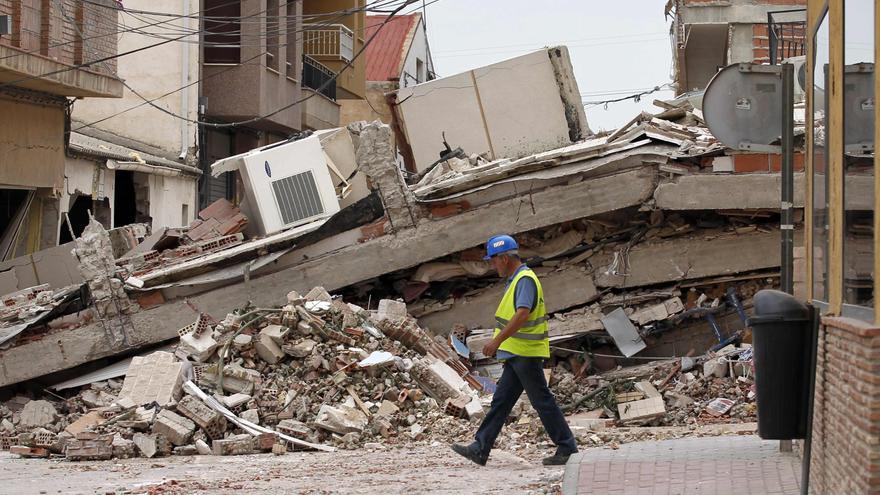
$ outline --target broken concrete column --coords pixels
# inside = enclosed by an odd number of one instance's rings
[[[163,409],[157,416],[153,425],[153,432],[164,435],[173,445],[178,446],[189,444],[196,427],[194,422],[171,411]]]
[[[407,316],[407,308],[405,303],[401,301],[387,299],[383,299],[379,302],[376,319],[381,320],[390,319],[394,320],[405,319]]]
[[[177,405],[178,412],[190,419],[197,425],[206,432],[209,438],[214,439],[222,438],[227,426],[226,419],[223,415],[211,408],[202,401],[196,397],[188,395],[182,398]]]
[[[158,351],[146,356],[138,356],[133,358],[128,370],[118,399],[129,398],[137,405],[148,404],[154,401],[163,406],[174,402],[181,396],[184,377],[184,363],[176,362],[172,354],[162,351]]]
[[[378,188],[387,215],[393,229],[398,230],[416,226],[418,219],[415,199],[406,184],[396,162],[391,129],[388,125],[376,121],[361,127],[359,135],[359,143],[356,154],[356,158],[359,170],[365,173]]]
[[[130,300],[124,289],[124,282],[116,277],[116,266],[112,243],[109,234],[97,220],[92,217],[81,236],[75,240],[74,255],[79,260],[79,270],[89,286],[94,307],[99,319],[105,320],[104,328],[108,338],[117,345],[127,341],[126,333],[131,330],[131,321],[126,317],[138,311],[138,306]]]
[[[450,367],[446,364],[438,360],[431,358],[426,358],[415,361],[411,371],[411,373],[421,388],[439,403],[443,404],[449,399],[454,400],[460,398],[463,394],[461,389],[469,387],[465,381]]]

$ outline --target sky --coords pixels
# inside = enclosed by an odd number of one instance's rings
[[[672,61],[669,34],[669,22],[664,17],[665,0],[546,0],[539,2],[520,0],[440,0],[426,7],[427,32],[436,74],[446,76],[520,55],[545,46],[567,45],[580,91],[585,101],[601,101],[623,97],[669,83]],[[639,104],[631,100],[605,105],[590,105],[586,107],[587,119],[593,132],[614,129],[624,124],[642,110],[660,112],[652,103],[655,98],[668,99],[673,97],[673,91],[663,90],[643,97]]]

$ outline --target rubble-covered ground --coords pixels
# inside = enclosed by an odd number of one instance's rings
[[[270,454],[220,457],[212,456],[175,457],[68,463],[16,458],[6,453],[0,453],[0,483],[6,487],[15,487],[16,494],[194,494],[217,493],[308,494],[468,493],[505,494],[536,493],[559,493],[564,467],[541,465],[539,457],[551,449],[526,453],[497,450],[486,467],[479,467],[453,453],[447,445],[429,445],[408,448],[393,448],[326,453],[318,452],[291,453],[278,457]]]

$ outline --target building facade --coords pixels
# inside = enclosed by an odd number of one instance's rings
[[[120,98],[124,88],[117,75],[118,6],[113,0],[98,0],[86,3],[72,0],[2,0],[0,4],[0,14],[10,21],[11,31],[0,36],[0,188],[0,261],[56,245],[62,221],[61,203],[65,186],[65,151],[70,121],[71,98]]]
[[[695,0],[670,0],[666,6],[666,15],[673,20],[670,34],[673,47],[674,64],[672,77],[677,87],[678,94],[704,90],[707,84],[718,70],[730,64],[741,62],[770,63],[774,54],[779,60],[804,55],[803,28],[806,0],[733,0],[717,1]],[[767,28],[769,19],[783,26],[786,42],[777,43],[770,35]]]
[[[201,126],[200,167],[205,173],[200,186],[200,205],[205,206],[220,198],[241,199],[240,179],[233,173],[226,173],[216,178],[210,176],[210,165],[218,160],[286,139],[303,128],[301,80],[302,74],[302,26],[303,2],[299,0],[245,0],[231,3],[224,0],[201,0],[202,9],[213,14],[202,23],[200,103],[202,119],[212,124]]]
[[[118,12],[125,25],[118,38],[119,51],[127,54],[117,59],[118,75],[127,83],[121,99],[76,101],[72,111],[71,140],[65,166],[66,183],[61,200],[61,210],[70,218],[73,235],[78,235],[87,224],[89,210],[108,228],[139,222],[150,224],[152,228],[185,226],[193,220],[198,210],[197,187],[199,177],[197,137],[199,61],[198,2],[163,0],[156,1],[134,0],[125,4],[126,9],[163,12],[169,16],[134,15],[123,9]],[[194,33],[175,42],[163,43],[170,32]],[[60,243],[72,240],[70,229],[61,228],[58,235]]]

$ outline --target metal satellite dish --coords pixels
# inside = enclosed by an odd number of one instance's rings
[[[712,134],[723,143],[733,149],[760,151],[779,150],[778,146],[768,146],[780,140],[782,124],[782,83],[780,66],[757,65],[746,63],[738,63],[726,67],[720,71],[711,79],[703,97],[703,109],[704,118]]]
[[[869,151],[874,149],[874,112],[875,106],[874,93],[874,64],[862,63],[845,66],[844,85],[844,131],[845,147],[847,152]]]

